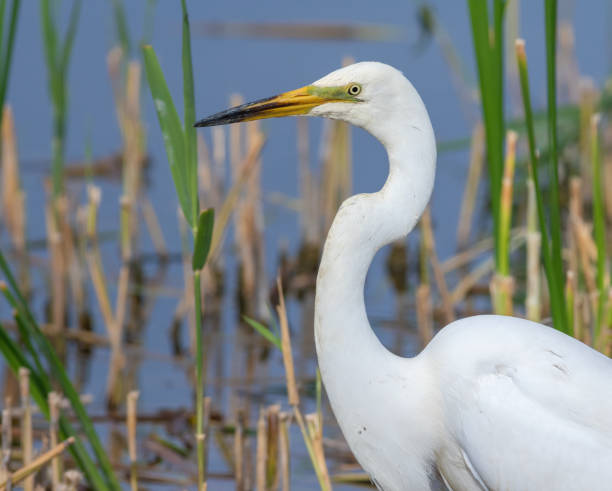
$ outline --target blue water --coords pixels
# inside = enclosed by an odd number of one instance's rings
[[[479,113],[474,105],[465,111],[440,48],[435,42],[423,43],[416,19],[417,2],[326,1],[288,2],[277,1],[188,2],[195,33],[198,21],[230,21],[370,23],[394,26],[401,30],[400,39],[389,42],[215,39],[194,35],[193,48],[198,118],[225,108],[231,93],[241,93],[248,101],[305,85],[339,66],[343,57],[349,54],[358,61],[375,60],[391,64],[402,70],[419,91],[429,111],[439,142],[468,137]],[[45,195],[42,190],[51,151],[51,115],[37,1],[23,2],[8,98],[14,110],[27,201],[28,239],[43,238]],[[121,144],[105,57],[115,41],[111,2],[84,2],[70,70],[70,107],[67,147],[68,161],[81,161],[88,141],[96,157],[117,151]],[[140,367],[141,411],[152,412],[160,407],[180,407],[192,404],[185,365],[172,362],[167,332],[178,298],[163,296],[156,303],[143,342],[144,360]],[[579,69],[601,86],[610,70],[612,58],[609,30],[611,7],[603,0],[593,0],[587,4],[561,0],[560,15],[574,25]],[[440,153],[432,208],[440,258],[453,254],[460,201],[466,175],[469,150]],[[146,88],[143,111],[147,126],[148,149],[153,159],[149,192],[171,252],[180,250],[176,216],[177,202],[154,109]],[[298,194],[296,127],[295,120],[266,120],[262,126],[268,138],[263,155],[262,185],[264,193],[281,192],[292,197]],[[179,1],[162,0],[157,3],[153,43],[173,95],[179,102],[182,88],[180,22]],[[544,23],[542,2],[520,2],[521,35],[526,38],[534,103],[537,107],[545,101]],[[357,128],[353,130],[354,192],[371,192],[379,188],[386,178],[387,168],[384,151],[378,142]],[[295,213],[266,202],[266,267],[269,278],[275,277],[281,243],[294,252],[301,239]],[[466,2],[436,2],[432,5],[472,81],[476,79]],[[384,251],[377,256],[368,279],[366,298],[372,319],[394,319],[395,304],[390,286],[384,274]],[[103,193],[99,230],[116,230],[118,218],[116,205],[120,190],[116,183],[100,180]],[[97,350],[87,390],[95,396],[93,408],[102,409],[109,352]],[[222,349],[231,357],[236,313],[231,302],[235,275],[231,258],[228,263],[228,310],[223,317],[224,337]],[[141,36],[145,1],[128,0],[126,4],[133,46]],[[114,285],[119,263],[116,243],[103,246],[106,271]],[[295,489],[312,489],[314,477],[305,460],[293,472]],[[181,266],[171,265],[167,277],[167,286],[182,289],[183,282]],[[316,158],[321,132],[321,121],[311,121],[311,155]],[[297,330],[312,328],[299,325],[299,307],[291,303],[292,320]],[[298,432],[292,434],[294,451],[306,458]],[[35,298],[39,308],[44,299],[45,283],[39,280]],[[282,375],[280,356],[274,356],[270,373]],[[521,114],[511,97],[507,102],[509,114]],[[408,337],[402,351],[408,353],[417,347]],[[63,2],[59,19],[65,20],[69,2]],[[380,330],[383,340],[390,345],[393,334]],[[282,401],[282,396],[269,395],[264,402]],[[151,252],[152,246],[145,238],[142,248]],[[95,330],[105,332],[99,317]],[[218,457],[211,464],[223,468]],[[163,362],[151,352],[166,357]],[[78,195],[79,185],[70,188]],[[2,317],[8,316],[3,304]],[[222,489],[221,482],[211,488]]]

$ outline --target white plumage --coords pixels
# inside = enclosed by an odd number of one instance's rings
[[[368,324],[362,292],[367,271],[377,249],[409,233],[429,200],[434,178],[436,153],[433,131],[425,107],[414,88],[399,71],[380,63],[360,63],[336,71],[315,83],[322,86],[361,83],[363,102],[358,104],[330,103],[315,108],[310,113],[341,119],[363,127],[381,141],[389,154],[390,174],[381,192],[350,197],[338,212],[327,239],[317,281],[315,331],[322,378],[339,424],[354,454],[379,487],[385,491],[430,489],[439,475],[452,490],[612,490],[612,361],[576,340],[546,326],[516,318],[497,316],[478,316],[457,321],[445,327],[417,357],[406,359],[393,355],[382,346]]]
[[[407,360],[385,350],[368,323],[363,296],[366,273],[377,250],[411,232],[430,198],[435,176],[436,150],[434,134],[427,111],[416,90],[398,70],[380,63],[359,63],[337,70],[309,86],[228,110],[197,122],[198,127],[271,117],[304,114],[344,120],[367,130],[383,144],[389,156],[389,177],[380,192],[353,196],[343,203],[327,236],[317,280],[315,311],[315,337],[322,378],[334,412],[353,453],[380,489],[387,491],[415,491],[436,489],[442,480],[452,490],[540,491],[547,490],[588,491],[612,489],[612,361],[576,340],[546,326],[513,317],[479,316],[456,321],[443,329],[418,356]]]

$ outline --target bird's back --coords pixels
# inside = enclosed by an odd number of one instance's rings
[[[570,337],[543,325],[516,318],[496,316],[476,316],[452,323],[440,332],[420,356],[426,359],[437,375],[446,428],[438,457],[440,470],[454,489],[473,489],[462,481],[468,473],[476,481],[490,489],[524,490],[533,489],[610,489],[612,481],[612,466],[608,465],[612,457],[612,360]]]

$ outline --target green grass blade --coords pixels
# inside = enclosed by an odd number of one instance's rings
[[[210,208],[201,212],[199,217],[196,234],[194,242],[194,248],[192,262],[192,267],[194,271],[199,270],[203,268],[209,254],[214,226],[214,210]]]
[[[156,109],[163,137],[169,163],[180,205],[187,222],[194,229],[196,219],[193,215],[193,208],[190,198],[191,194],[186,165],[186,157],[185,142],[182,125],[169,91],[155,52],[151,46],[143,46],[142,51],[147,79]]]
[[[1,43],[0,48],[1,63],[0,92],[0,107],[3,107],[6,95],[8,84],[8,79],[10,72],[13,53],[14,43],[18,21],[18,17],[21,3],[21,0],[14,0],[11,6],[11,10],[9,20],[9,30],[5,41],[4,36],[4,19],[0,20],[0,25],[2,29],[2,33],[0,36]],[[4,3],[3,1],[2,12],[4,15]]]
[[[80,399],[79,395],[69,379],[62,364],[50,343],[40,329],[19,289],[4,257],[0,251],[0,267],[13,291],[17,313],[21,320],[30,338],[44,356],[53,376],[59,383],[65,396],[70,402],[72,408],[80,423],[82,428],[111,489],[121,489],[107,456],[94,427]]]
[[[282,351],[282,346],[281,342],[280,337],[273,333],[269,328],[255,320],[244,315],[242,317],[244,321],[248,324],[267,340],[274,345],[280,350]]]
[[[504,7],[504,0],[493,0],[493,26],[490,26],[488,4],[488,0],[468,0],[468,4],[472,30],[474,49],[477,65],[482,108],[486,140],[488,169],[494,232],[496,269],[502,274],[507,275],[508,271],[501,271],[503,249],[500,245],[500,226],[499,228],[502,173],[504,159],[503,152],[503,141],[505,132],[503,110],[503,79],[502,35]]]
[[[74,0],[71,7],[68,26],[62,48],[61,59],[61,64],[59,68],[64,75],[64,77],[67,73],[70,58],[78,24],[82,2],[81,0]]]
[[[551,309],[554,327],[568,334],[572,334],[570,325],[563,319],[567,319],[567,311],[565,307],[564,288],[563,284],[557,281],[554,272],[554,266],[551,255],[551,248],[548,229],[544,209],[544,202],[539,183],[538,157],[535,136],[533,113],[530,94],[526,56],[524,48],[524,43],[521,39],[516,45],[518,69],[525,116],[525,122],[527,131],[529,152],[529,170],[534,186],[538,219],[541,236],[541,250],[550,297]]]
[[[6,9],[6,0],[0,0],[0,56],[2,56],[2,51],[4,40],[4,17]],[[1,57],[0,59],[0,63],[2,63],[2,65],[4,61]]]
[[[186,0],[181,0],[183,21],[182,38],[182,58],[183,80],[184,116],[185,157],[186,157],[185,163],[191,203],[192,207],[192,214],[195,223],[190,223],[193,229],[196,225],[195,221],[199,212],[198,195],[197,153],[196,130],[194,126],[195,118],[195,100],[192,59],[190,30],[189,19],[186,4]]]
[[[598,342],[602,326],[604,321],[605,307],[607,300],[607,287],[606,280],[607,276],[606,265],[607,256],[606,249],[606,239],[605,206],[602,188],[604,181],[602,174],[600,149],[598,125],[599,121],[599,115],[595,115],[591,123],[591,151],[592,169],[593,199],[593,214],[595,242],[597,247],[597,265],[596,274],[597,288],[599,293],[598,306],[596,317],[595,334],[594,339]]]
[[[547,74],[547,107],[548,111],[549,161],[550,180],[549,199],[549,211],[551,246],[551,255],[554,279],[561,290],[564,283],[562,253],[561,226],[558,173],[558,147],[556,85],[556,64],[557,0],[545,0],[545,27]],[[561,309],[562,331],[567,331],[567,318],[565,309]]]
[[[40,0],[41,20],[41,27],[43,35],[43,44],[45,51],[45,59],[49,73],[50,75],[54,70],[57,65],[56,61],[57,51],[57,32],[54,17],[50,3],[50,0]],[[50,92],[54,92],[53,88]]]
[[[0,351],[12,371],[17,375],[20,367],[26,367],[30,372],[30,392],[34,400],[45,417],[49,418],[48,395],[49,391],[46,387],[47,383],[43,383],[44,377],[46,372],[37,372],[35,368],[30,365],[19,347],[8,334],[0,322]],[[60,417],[60,430],[63,438],[73,435],[78,446],[70,450],[80,468],[84,472],[88,482],[92,484],[95,489],[105,490],[109,489],[76,433],[72,428],[64,417]]]
[[[122,0],[112,0],[113,6],[113,10],[118,39],[124,56],[129,56],[131,51],[131,45],[128,24],[126,18],[125,8]]]

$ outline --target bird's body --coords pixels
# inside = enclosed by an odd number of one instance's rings
[[[436,154],[434,133],[425,107],[413,86],[400,72],[386,65],[371,62],[352,65],[334,72],[307,87],[222,112],[198,123],[202,126],[291,114],[306,114],[341,119],[366,129],[384,145],[389,157],[389,176],[381,191],[351,197],[341,205],[327,237],[317,279],[315,311],[315,337],[321,375],[334,412],[352,452],[380,489],[387,491],[430,490],[438,478],[453,490],[612,490],[612,361],[576,340],[546,326],[513,317],[485,316],[465,318],[444,328],[417,357],[401,358],[385,349],[369,326],[363,297],[366,274],[376,252],[385,245],[409,234],[428,203],[434,181]]]

